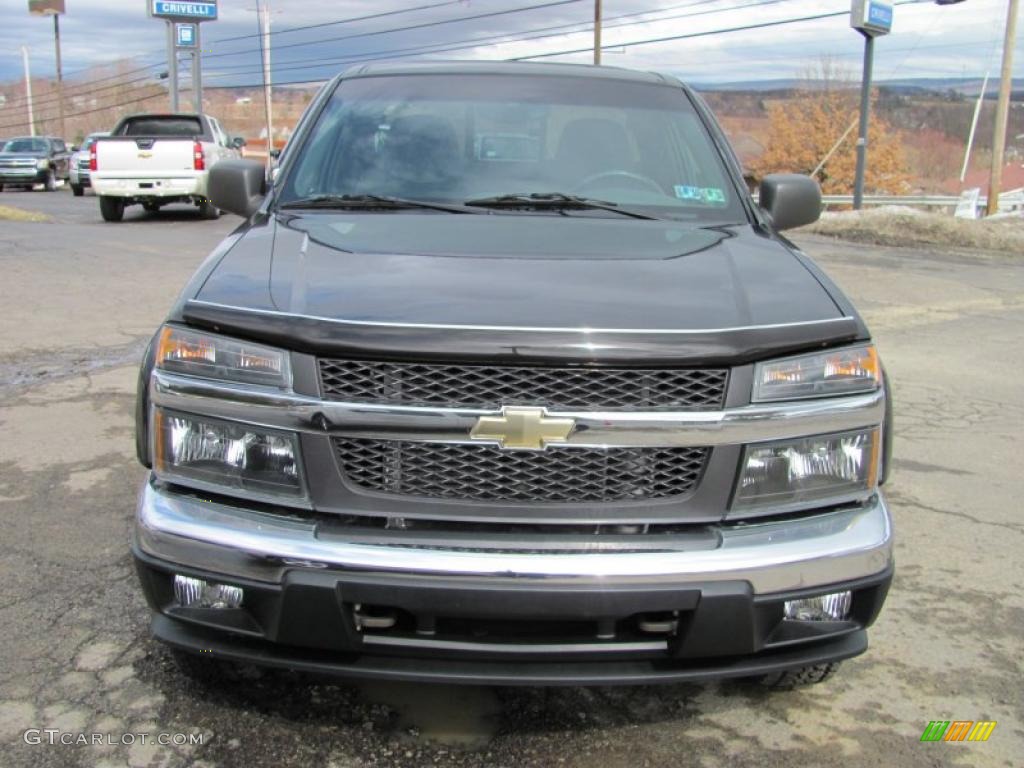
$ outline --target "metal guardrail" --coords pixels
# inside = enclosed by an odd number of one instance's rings
[[[963,200],[962,196],[948,195],[864,195],[863,204],[867,206],[890,205],[916,206],[927,207],[945,207],[956,208]],[[1005,192],[1000,194],[1000,212],[1012,212],[1024,210],[1024,188]],[[853,195],[823,195],[822,200],[824,207],[832,205],[852,205]],[[980,195],[976,202],[976,206],[980,209],[984,209],[987,205],[987,197]]]

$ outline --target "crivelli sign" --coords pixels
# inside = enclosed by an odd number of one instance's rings
[[[217,19],[218,13],[216,0],[181,1],[177,0],[148,0],[147,7],[150,16],[160,18],[179,20],[212,21]]]

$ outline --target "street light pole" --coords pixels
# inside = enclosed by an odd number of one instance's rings
[[[268,164],[272,163],[271,153],[273,148],[272,93],[271,70],[271,54],[270,49],[271,41],[270,0],[263,0],[262,7],[262,38],[263,42],[262,49],[264,92],[266,119]],[[261,6],[258,1],[257,11],[259,14]]]
[[[601,44],[602,22],[602,4],[601,0],[595,0],[594,13],[594,35],[593,62],[595,66],[601,65]]]
[[[990,216],[998,212],[1005,144],[1008,122],[1008,113],[1012,82],[1012,60],[1016,34],[1016,24],[1018,12],[1018,0],[1009,0],[1008,11],[1005,34],[999,94],[995,122],[990,182],[986,214]]]
[[[874,45],[874,36],[862,31],[865,41],[864,57],[860,104],[859,129],[856,147],[856,165],[853,204],[854,210],[859,210],[862,206],[866,166],[870,105],[870,95],[873,65]]]
[[[28,46],[21,46],[23,60],[25,83],[27,107],[30,136],[36,136],[33,109],[33,101],[31,85],[31,80],[28,50]]]
[[[62,66],[61,55],[59,20],[59,14],[53,14],[56,61],[56,70],[57,92],[60,133],[61,138],[66,138],[65,112],[63,94]]]

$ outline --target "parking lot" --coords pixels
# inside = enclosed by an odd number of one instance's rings
[[[897,524],[897,573],[889,600],[871,635],[872,647],[823,686],[772,694],[742,683],[599,689],[505,689],[387,684],[347,684],[284,673],[247,670],[224,683],[202,687],[177,675],[170,656],[149,638],[147,611],[127,552],[135,494],[145,472],[135,461],[132,427],[137,359],[185,280],[238,217],[201,222],[190,208],[177,205],[152,216],[132,207],[121,224],[103,224],[94,197],[75,198],[63,187],[56,192],[3,192],[0,205],[46,213],[48,223],[0,221],[0,293],[5,321],[0,328],[0,696],[0,766],[424,766],[823,766],[1017,766],[1024,754],[1024,531],[1020,437],[1024,430],[1024,261],[1006,255],[877,248],[797,235],[795,239],[826,268],[864,312],[893,380],[896,409],[895,465],[888,491]],[[68,746],[24,743],[29,728],[73,732],[202,734],[202,745],[109,744]],[[987,743],[920,743],[922,731],[930,720],[995,720],[998,724]]]

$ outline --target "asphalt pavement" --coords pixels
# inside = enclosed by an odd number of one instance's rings
[[[985,254],[869,247],[810,237],[796,239],[852,297],[871,326],[893,382],[896,408],[895,466],[888,490],[897,528],[897,574],[885,610],[871,633],[871,648],[823,685],[773,694],[741,683],[624,688],[505,689],[364,683],[358,685],[249,668],[205,685],[181,677],[167,652],[149,637],[147,611],[127,552],[135,495],[145,473],[134,460],[132,425],[136,368],[141,350],[185,281],[218,240],[241,221],[234,216],[203,222],[185,205],[150,216],[133,207],[120,225],[103,223],[94,197],[74,198],[63,188],[55,192],[2,192],[0,205],[45,212],[49,223],[0,222],[0,551],[0,767],[91,766],[226,766],[601,766],[1018,766],[1024,762],[1024,524],[1020,437],[1024,430],[1024,268],[1020,259]],[[921,743],[920,736],[930,720],[990,720],[998,723],[986,743]],[[48,744],[45,729],[105,736],[100,744]],[[192,736],[203,744],[154,744],[159,734]]]

